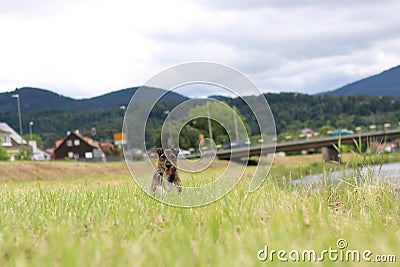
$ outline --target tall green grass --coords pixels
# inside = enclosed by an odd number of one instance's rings
[[[348,241],[349,249],[370,250],[375,254],[396,254],[400,262],[400,199],[394,196],[395,186],[384,181],[377,185],[371,182],[359,183],[354,182],[322,183],[318,189],[291,186],[291,178],[299,175],[298,167],[286,171],[284,175],[275,168],[258,192],[250,194],[246,191],[254,168],[250,167],[241,183],[229,194],[218,202],[198,208],[177,208],[168,206],[152,199],[136,186],[130,177],[77,179],[72,181],[38,181],[0,184],[0,266],[280,266],[285,264],[277,260],[262,262],[257,259],[257,252],[267,246],[274,250],[310,249],[321,250],[336,246],[337,239],[344,238]],[[302,266],[365,266],[365,262],[333,262],[332,261],[296,263]],[[302,166],[304,172],[317,166]],[[399,263],[387,263],[387,266],[398,266]]]

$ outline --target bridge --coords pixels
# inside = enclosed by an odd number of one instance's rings
[[[275,152],[290,152],[321,148],[323,156],[325,161],[340,161],[340,157],[339,153],[335,148],[339,143],[347,145],[358,143],[367,144],[373,142],[383,143],[384,142],[400,138],[400,129],[394,130],[377,131],[373,132],[354,134],[312,139],[280,143],[276,144]],[[217,151],[217,157],[222,160],[239,160],[244,157],[251,156],[258,156],[262,154],[274,153],[274,145],[259,145],[257,146],[246,147],[229,150],[221,150]],[[196,155],[193,155],[194,158]]]

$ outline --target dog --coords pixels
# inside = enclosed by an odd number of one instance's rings
[[[174,148],[171,149],[157,148],[158,157],[157,166],[157,170],[153,177],[151,189],[154,196],[157,188],[161,187],[162,192],[169,189],[170,184],[174,185],[179,195],[181,193],[182,189],[181,181],[178,174],[177,165],[177,159],[179,150]],[[164,182],[168,181],[169,183]]]

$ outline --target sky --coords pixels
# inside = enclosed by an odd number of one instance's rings
[[[195,61],[209,61],[228,65],[248,76],[263,92],[298,92],[310,94],[335,89],[346,84],[383,71],[400,64],[400,15],[400,0],[340,0],[332,1],[310,0],[176,0],[161,1],[147,0],[0,0],[0,92],[12,91],[23,86],[29,86],[47,89],[66,96],[77,98],[87,98],[124,88],[142,85],[154,75],[174,65]],[[246,88],[241,88],[240,94],[246,95]]]

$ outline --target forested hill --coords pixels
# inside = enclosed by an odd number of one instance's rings
[[[294,93],[282,93],[278,94],[265,94],[275,119],[277,133],[291,132],[295,132],[305,128],[310,128],[316,131],[323,126],[327,125],[336,128],[345,128],[354,130],[358,126],[362,126],[366,127],[372,124],[376,124],[378,128],[382,127],[384,123],[391,123],[393,127],[399,126],[400,118],[400,98],[396,98],[391,96],[352,96],[310,95]],[[241,113],[246,119],[251,128],[253,133],[257,133],[257,126],[254,119],[251,115],[251,111],[244,105],[242,100],[225,98],[224,100],[233,106],[237,107]]]
[[[368,95],[379,96],[388,95],[398,97],[400,97],[400,65],[383,72],[349,84],[335,90],[324,93],[327,94],[339,96],[350,95]]]
[[[317,132],[322,126],[330,126],[334,128],[341,128],[354,129],[358,126],[363,126],[365,130],[370,124],[376,124],[378,129],[385,123],[391,123],[393,127],[398,127],[400,120],[400,99],[392,96],[348,96],[310,95],[294,93],[286,93],[274,94],[264,94],[270,105],[275,121],[278,134],[289,133],[293,136],[304,128],[310,128]],[[65,136],[67,131],[78,129],[84,134],[90,135],[90,129],[94,126],[97,130],[96,140],[112,140],[113,134],[121,131],[124,112],[118,105],[127,104],[130,99],[129,95],[132,89],[125,89],[96,98],[81,100],[76,100],[44,91],[40,92],[51,97],[40,101],[34,99],[30,102],[32,106],[27,106],[25,102],[22,107],[22,122],[24,134],[28,132],[29,121],[34,121],[33,132],[41,136],[47,147],[54,146],[54,141],[59,138]],[[148,123],[150,132],[148,136],[152,139],[165,118],[165,111],[173,109],[180,101],[164,101],[155,106]],[[244,117],[251,130],[251,134],[258,134],[258,129],[256,121],[252,116],[251,110],[245,105],[241,99],[235,98],[218,97],[231,106],[235,106]],[[0,104],[0,121],[9,123],[14,129],[18,129],[18,119],[15,100],[8,95],[6,103],[2,98],[4,104],[13,103],[10,107]],[[21,89],[16,92],[21,93],[22,103],[29,97],[28,93],[29,89]],[[170,99],[183,100],[187,98],[172,93]],[[207,136],[209,130],[203,129],[197,129],[203,133]],[[255,98],[262,96],[250,96],[244,99]],[[40,104],[46,108],[41,110]],[[66,109],[63,105],[69,105]]]
[[[15,100],[11,99],[13,94],[19,94],[21,102],[21,110],[25,113],[54,110],[75,111],[89,111],[99,109],[106,109],[117,108],[123,105],[128,105],[131,98],[138,88],[139,87],[134,87],[111,92],[100,96],[86,99],[75,99],[57,94],[51,91],[37,88],[25,87],[11,92],[0,93],[0,112],[16,112],[17,110]],[[162,100],[165,101],[182,102],[188,98],[173,92],[167,92]],[[163,89],[151,88],[146,88],[146,90],[159,91]]]

